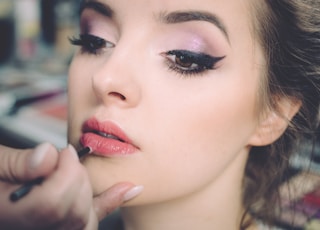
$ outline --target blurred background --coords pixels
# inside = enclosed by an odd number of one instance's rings
[[[79,0],[0,0],[0,143],[16,147],[30,147],[42,141],[49,141],[60,147],[64,147],[66,143],[66,122],[67,112],[66,87],[68,66],[73,54],[73,48],[69,43],[68,37],[78,35],[78,10]]]
[[[72,54],[72,49],[68,42],[68,37],[72,36],[76,31],[78,12],[78,0],[0,0],[0,30],[1,34],[0,41],[0,65],[13,65],[20,68],[34,68],[55,73],[64,71]]]

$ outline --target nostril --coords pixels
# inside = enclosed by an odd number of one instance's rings
[[[123,95],[119,93],[115,92],[110,92],[109,95],[110,96],[116,97],[123,101],[126,100],[126,97]]]

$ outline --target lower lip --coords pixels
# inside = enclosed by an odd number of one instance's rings
[[[83,146],[88,146],[92,148],[94,150],[93,153],[94,154],[107,157],[119,156],[130,155],[136,152],[137,148],[131,144],[122,142],[117,140],[103,137],[93,133],[84,133],[81,137],[80,141]]]

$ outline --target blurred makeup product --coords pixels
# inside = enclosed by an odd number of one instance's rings
[[[280,209],[279,218],[280,225],[286,228],[297,230],[303,230],[307,226],[313,221],[320,221],[320,175],[314,173],[310,173],[302,172],[292,177],[289,181],[282,186],[281,193],[281,205]]]
[[[0,44],[0,64],[2,64],[9,61],[13,53],[14,47],[14,29],[13,8],[13,2],[9,0],[1,0],[0,3],[0,29],[1,33]]]
[[[36,53],[37,43],[39,42],[40,24],[40,9],[38,0],[14,0],[14,10],[16,41],[16,56],[17,60],[25,62],[31,60],[35,57]]]

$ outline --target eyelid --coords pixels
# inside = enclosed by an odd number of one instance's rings
[[[94,54],[96,55],[104,49],[108,49],[116,47],[114,46],[116,45],[100,37],[90,34],[81,34],[80,33],[79,38],[74,38],[74,37],[69,39],[71,43],[72,44],[81,47],[83,52],[85,53]]]
[[[224,56],[218,57],[212,56],[205,53],[199,52],[195,52],[187,50],[172,50],[165,53],[168,55],[184,55],[189,57],[190,58],[194,59],[198,59],[198,62],[201,58],[202,64],[203,64],[207,66],[210,66],[211,64],[212,68],[214,64],[224,58]]]
[[[187,50],[171,50],[169,51],[160,53],[160,55],[164,57],[167,65],[168,65],[169,69],[178,73],[185,76],[195,75],[199,75],[204,73],[207,71],[217,69],[216,64],[221,60],[225,58],[225,56],[217,57],[213,56],[203,53],[199,53]]]
[[[82,36],[83,37],[87,36],[88,37],[90,36],[100,40],[102,43],[102,40],[105,44],[105,48],[111,48],[115,47],[115,44],[114,43],[99,36],[94,35],[89,33],[83,33],[85,34],[81,34],[80,37]]]
[[[215,64],[226,57],[224,56],[213,56],[200,52],[195,52],[187,50],[182,50],[178,49],[180,50],[168,50],[170,51],[160,53],[161,55],[162,56],[168,58],[168,56],[176,56],[178,55],[188,57],[189,59],[193,59],[194,63],[196,62],[198,63],[201,61],[203,65],[210,66],[214,67],[214,63]]]
[[[80,18],[80,33],[83,34],[88,34],[93,35],[97,37],[103,38],[108,42],[115,44],[115,43],[118,39],[119,33],[117,26],[114,21],[110,18],[104,16],[89,8],[84,11]],[[109,48],[109,43],[108,46]]]

